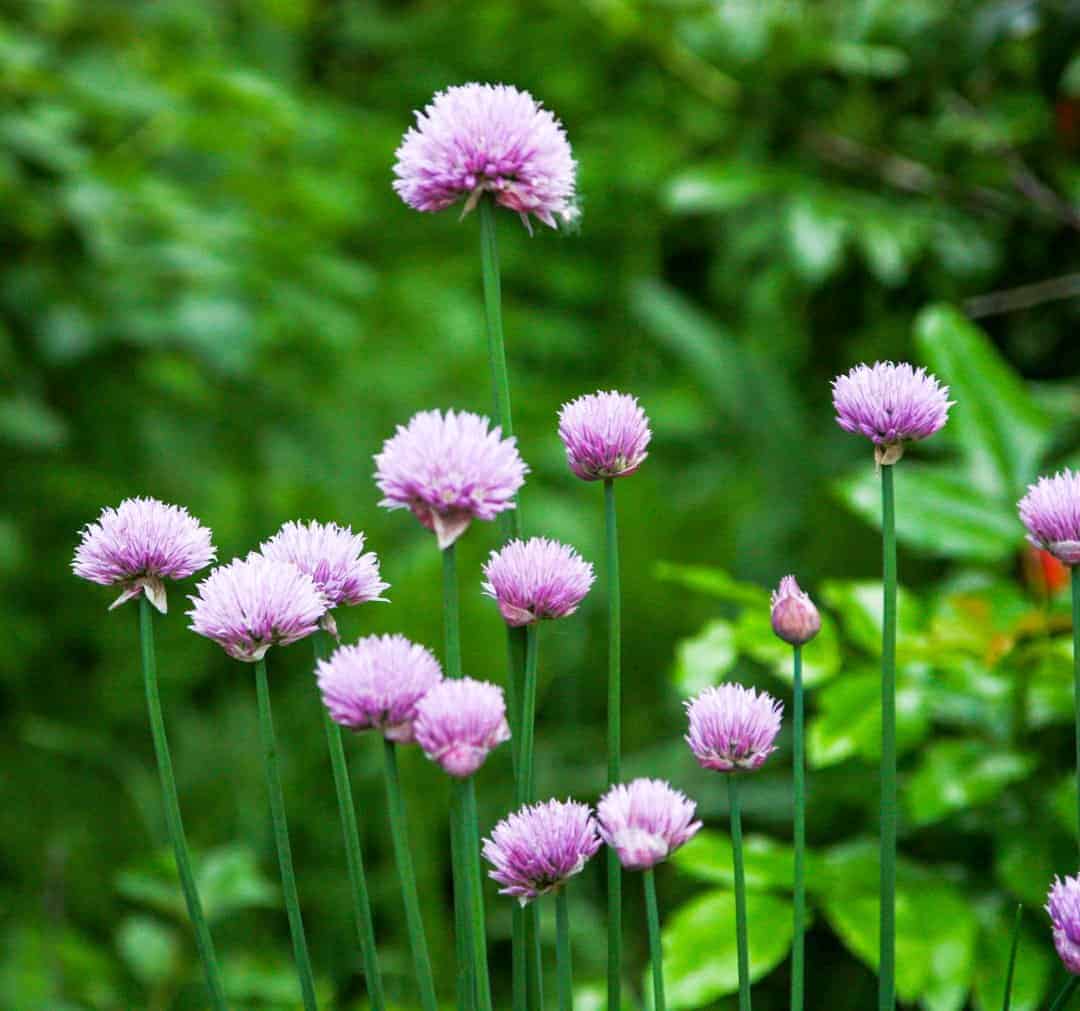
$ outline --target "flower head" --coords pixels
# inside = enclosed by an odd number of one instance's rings
[[[289,562],[271,560],[252,552],[247,557],[216,568],[196,587],[196,594],[188,597],[193,606],[187,614],[191,619],[192,630],[217,642],[235,659],[251,663],[261,659],[272,645],[287,645],[315,632],[326,609],[326,602],[311,577]]]
[[[351,645],[340,646],[328,659],[321,660],[316,667],[316,676],[322,699],[334,722],[355,731],[377,729],[389,740],[407,744],[415,739],[414,726],[419,701],[443,680],[442,668],[430,651],[400,635],[368,636]]]
[[[568,463],[574,474],[585,480],[597,480],[626,476],[634,473],[647,456],[646,450],[651,438],[651,433],[646,415],[635,397],[613,391],[592,393],[563,405],[559,414],[559,435],[565,447]]]
[[[336,625],[329,609],[385,599],[380,594],[390,586],[381,580],[378,557],[372,552],[364,552],[365,536],[335,523],[324,524],[313,521],[306,523],[289,521],[271,538],[261,545],[259,551],[263,556],[274,560],[290,562],[311,576],[327,603],[328,609],[322,620],[323,627],[336,636]]]
[[[1019,504],[1020,517],[1028,531],[1028,540],[1037,547],[1042,548],[1066,565],[1080,565],[1080,473],[1066,469],[1051,477],[1045,476],[1029,487]]]
[[[880,465],[893,464],[901,458],[905,442],[924,439],[940,430],[946,422],[953,402],[948,400],[949,389],[922,368],[917,369],[907,363],[878,362],[871,366],[861,364],[832,381],[833,401],[839,425],[847,431],[864,435],[875,443],[875,458]]]
[[[821,623],[820,614],[808,595],[800,589],[796,579],[793,575],[782,577],[778,589],[771,594],[771,623],[776,636],[794,646],[801,646],[813,639],[820,632]]]
[[[1046,909],[1051,919],[1055,946],[1064,965],[1070,973],[1080,975],[1080,877],[1066,877],[1063,881],[1056,877],[1049,892]]]
[[[593,565],[583,560],[572,547],[539,536],[526,541],[513,540],[491,554],[483,569],[486,581],[483,585],[483,592],[497,601],[501,614],[510,626],[524,626],[546,619],[560,618],[573,614],[595,580]]]
[[[404,426],[400,426],[375,457],[377,484],[384,497],[379,504],[389,509],[410,508],[424,526],[435,532],[441,550],[454,543],[473,519],[490,520],[504,510],[514,508],[513,498],[529,470],[519,455],[514,438],[502,439],[500,428],[489,429],[489,419],[474,414],[449,410],[444,415],[437,411],[419,412]]]
[[[766,693],[731,683],[708,688],[686,703],[689,721],[689,733],[685,738],[698,762],[703,768],[727,772],[757,769],[776,748],[773,743],[781,725],[782,705]]]
[[[631,870],[644,870],[664,860],[696,834],[703,822],[694,820],[696,804],[663,780],[640,778],[626,784],[616,784],[602,797],[597,806],[597,816],[600,834],[604,842],[616,850],[623,866]]]
[[[579,873],[601,845],[596,823],[588,806],[577,802],[550,800],[523,808],[499,822],[483,845],[483,855],[493,868],[489,876],[503,886],[499,893],[516,897],[522,905],[560,887],[571,877]]]
[[[466,678],[456,678],[438,683],[418,702],[415,729],[416,740],[428,757],[439,764],[448,774],[457,778],[466,778],[476,772],[484,763],[490,751],[510,738],[502,689],[493,684]]]
[[[116,509],[104,507],[98,519],[84,528],[72,562],[73,573],[81,578],[103,585],[121,585],[122,593],[109,608],[114,608],[142,593],[163,614],[167,608],[164,579],[184,579],[211,563],[216,555],[209,529],[203,526],[182,507],[166,504],[155,499],[137,497],[122,501]]]
[[[405,203],[418,211],[437,212],[465,199],[464,213],[470,212],[485,193],[491,194],[496,203],[518,213],[531,232],[530,213],[550,227],[556,227],[556,218],[570,224],[579,214],[574,202],[576,165],[562,125],[528,93],[506,85],[468,83],[436,94],[432,102],[416,116],[416,125],[408,130],[396,154],[394,189]]]

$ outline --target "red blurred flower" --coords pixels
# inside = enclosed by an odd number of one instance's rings
[[[1067,567],[1048,552],[1029,544],[1025,546],[1022,558],[1024,579],[1028,586],[1037,593],[1048,596],[1055,596],[1069,583],[1069,572]]]

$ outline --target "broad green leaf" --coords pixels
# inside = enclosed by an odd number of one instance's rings
[[[915,322],[916,342],[927,365],[950,389],[950,398],[956,401],[947,427],[952,439],[966,459],[970,478],[975,488],[1009,506],[1036,475],[1052,434],[1049,419],[1017,375],[1002,358],[985,334],[958,310],[946,304],[927,307]]]
[[[798,184],[798,176],[778,170],[768,163],[760,163],[729,161],[715,164],[694,166],[678,174],[665,188],[663,198],[668,208],[675,213],[692,214],[728,211],[779,192]]]
[[[981,929],[979,934],[974,993],[977,1011],[1001,1011],[1003,1000],[1013,924],[1012,908],[993,911],[985,909],[980,912]],[[1053,965],[1056,960],[1044,930],[1034,933],[1026,923],[1020,930],[1011,997],[1011,1011],[1033,1011],[1046,1006]],[[1025,911],[1025,920],[1031,915],[1042,917],[1041,900],[1030,915]]]
[[[693,695],[718,682],[731,669],[737,658],[737,653],[734,628],[729,622],[717,620],[708,623],[697,636],[680,641],[677,645],[674,678],[677,688],[684,694]]]
[[[839,207],[830,206],[829,202],[817,199],[803,198],[792,203],[787,216],[788,245],[797,270],[810,283],[819,284],[831,275],[840,265],[851,226]]]
[[[197,874],[199,889],[208,917],[219,918],[244,909],[274,906],[278,898],[278,888],[261,872],[254,854],[250,849],[239,845],[224,847],[208,852],[202,861]]]
[[[672,861],[683,873],[700,880],[733,887],[733,856],[730,836],[718,831],[706,830],[700,832],[672,856]],[[793,885],[793,853],[791,847],[764,836],[750,835],[744,838],[744,867],[747,888],[752,890],[791,889]]]
[[[658,562],[655,567],[656,577],[734,604],[769,609],[769,592],[757,585],[736,580],[721,568]]]
[[[999,832],[995,842],[994,865],[995,877],[1009,893],[1032,908],[1039,909],[1044,904],[1049,883],[1060,867],[1054,852],[1052,833],[1032,833],[1024,831],[1022,825],[1013,824]]]
[[[1029,677],[1028,688],[1028,726],[1037,728],[1057,723],[1071,723],[1075,716],[1075,708],[1072,672],[1073,648],[1070,636],[1060,636],[1049,641],[1035,644],[1016,661],[1026,665],[1024,673]]]
[[[1021,547],[1022,535],[1011,501],[987,495],[954,469],[916,464],[906,460],[894,468],[897,504],[896,517],[897,538],[904,544],[931,554],[984,562],[995,562],[1009,557]],[[880,481],[870,465],[844,478],[835,485],[838,496],[854,512],[871,525],[880,528]]]
[[[706,892],[675,911],[663,933],[664,976],[668,1008],[672,1011],[701,1008],[738,989],[734,893],[724,890]],[[793,933],[792,914],[789,902],[767,893],[751,892],[747,896],[748,939],[751,981],[755,981],[766,975],[787,957]]]
[[[117,947],[134,976],[147,987],[155,987],[166,981],[177,969],[181,945],[175,930],[154,919],[144,916],[130,916],[122,922],[117,933]]]
[[[880,655],[882,641],[883,611],[882,583],[870,581],[826,581],[821,588],[822,601],[837,615],[845,636],[872,655]],[[922,631],[924,621],[920,603],[914,595],[900,587],[898,593],[898,624],[901,648],[905,638]]]
[[[738,619],[735,629],[738,649],[772,670],[775,675],[790,683],[792,679],[792,647],[777,637],[772,628],[769,608],[745,609]],[[808,688],[829,681],[840,669],[840,650],[835,626],[829,615],[822,615],[821,632],[803,648],[803,681]]]

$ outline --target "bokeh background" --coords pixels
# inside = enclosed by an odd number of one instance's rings
[[[876,937],[876,494],[868,447],[832,423],[828,379],[861,359],[908,358],[933,367],[959,400],[950,429],[901,464],[903,832],[899,931],[901,996],[932,1011],[997,1007],[1014,907],[1026,904],[1015,1008],[1039,1008],[1060,978],[1040,904],[1052,873],[1074,872],[1068,624],[1059,573],[1024,554],[1012,503],[1039,471],[1080,458],[1080,11],[1067,2],[904,0],[611,0],[453,3],[362,0],[11,0],[0,15],[0,588],[0,1006],[12,1009],[198,1009],[200,976],[171,868],[144,709],[132,608],[106,614],[110,594],[69,574],[78,528],[134,493],[185,504],[213,529],[222,560],[249,550],[290,517],[335,520],[365,530],[391,584],[391,602],[338,615],[344,636],[392,630],[440,646],[438,557],[411,518],[378,510],[371,457],[397,424],[424,407],[490,410],[475,218],[412,213],[390,191],[393,152],[412,115],[438,88],[471,80],[508,81],[533,92],[563,119],[580,165],[581,225],[576,234],[527,233],[510,214],[498,226],[516,428],[533,473],[521,497],[525,531],[559,537],[600,560],[601,491],[569,476],[554,429],[560,403],[595,388],[623,388],[640,396],[656,433],[647,465],[619,486],[623,551],[627,771],[665,775],[699,799],[710,832],[660,875],[672,1008],[729,1008],[735,983],[724,784],[697,771],[681,741],[683,696],[726,675],[787,695],[785,655],[767,634],[765,588],[795,570],[831,618],[807,657],[812,669],[810,1008],[863,1009],[873,1004]],[[251,671],[185,630],[184,588],[157,627],[163,692],[186,820],[236,1008],[284,1009],[298,1006],[259,762]],[[325,1007],[365,1008],[333,794],[306,643],[270,656],[301,894]],[[540,793],[595,798],[603,782],[604,598],[598,587],[577,617],[543,629],[538,755]],[[790,751],[784,747],[748,789],[756,1007],[787,1007]],[[387,985],[396,1009],[416,1006],[372,739],[349,745]],[[453,993],[445,782],[415,753],[403,764],[428,929],[445,1000]],[[479,524],[461,545],[466,671],[501,680],[505,660],[502,623],[479,589],[479,567],[497,535]],[[572,891],[580,1008],[602,1008],[602,883],[598,865]],[[638,1007],[646,958],[637,884],[627,885],[630,1007]],[[510,803],[508,753],[483,770],[480,812],[485,833]],[[488,892],[498,1006],[507,1007],[509,906]]]

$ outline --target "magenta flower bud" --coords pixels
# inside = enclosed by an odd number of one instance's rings
[[[263,556],[273,560],[289,562],[311,576],[327,603],[328,610],[321,620],[322,626],[337,638],[337,627],[330,609],[340,606],[350,606],[372,601],[386,601],[381,595],[390,585],[381,580],[378,557],[372,552],[364,552],[365,536],[335,523],[322,524],[315,521],[304,523],[289,521],[271,538],[261,545],[259,551]]]
[[[696,804],[663,780],[638,778],[627,784],[618,784],[611,787],[598,803],[597,808],[600,835],[605,843],[615,849],[623,866],[630,870],[645,870],[663,861],[696,834],[703,822],[695,820]]]
[[[375,458],[377,484],[384,497],[379,504],[389,509],[409,508],[425,527],[436,533],[439,549],[446,549],[462,535],[473,519],[491,520],[504,510],[516,507],[513,499],[529,470],[518,453],[515,438],[502,439],[499,427],[489,431],[489,419],[474,414],[450,411],[444,415],[437,411],[420,412],[383,444],[382,450]]]
[[[316,678],[323,702],[335,723],[354,731],[377,729],[386,739],[399,743],[411,743],[415,738],[414,726],[419,701],[442,681],[443,673],[438,661],[430,651],[399,634],[363,637],[354,644],[341,646],[328,658],[320,660],[316,668]]]
[[[571,877],[579,873],[602,844],[595,821],[588,806],[577,802],[551,800],[522,808],[498,823],[483,845],[483,856],[493,866],[489,876],[503,886],[499,893],[516,897],[523,906],[541,896],[557,890]]]
[[[689,733],[685,738],[698,762],[703,768],[726,772],[758,769],[776,748],[773,743],[780,729],[783,705],[765,693],[733,683],[725,683],[707,689],[685,703],[689,720]]]
[[[436,94],[432,102],[416,116],[416,126],[409,129],[396,153],[394,189],[404,202],[420,212],[438,212],[464,199],[463,215],[469,213],[485,193],[489,193],[498,205],[518,213],[531,233],[530,214],[554,229],[557,218],[568,224],[579,216],[575,201],[576,166],[562,124],[527,93],[506,85],[468,83]]]
[[[793,575],[782,577],[778,589],[771,594],[771,624],[776,635],[786,642],[794,646],[802,646],[814,638],[820,630],[821,624],[820,614],[808,595],[802,591]]]
[[[415,730],[416,740],[427,756],[441,766],[448,774],[457,778],[468,778],[484,764],[490,751],[510,738],[502,689],[495,685],[465,677],[445,680],[432,688],[418,703]]]
[[[595,580],[593,566],[581,558],[572,547],[538,536],[526,541],[513,540],[497,551],[493,551],[483,568],[486,581],[483,585],[483,592],[497,601],[502,616],[510,626],[525,626],[542,620],[560,618],[573,614]]]
[[[627,476],[635,472],[648,455],[646,449],[652,437],[647,417],[635,397],[613,391],[591,394],[562,405],[559,415],[559,435],[565,447],[568,464],[575,475],[588,481]]]
[[[1071,566],[1080,564],[1080,473],[1066,469],[1051,477],[1041,477],[1036,484],[1031,485],[1019,503],[1020,516],[1028,532],[1028,540],[1037,547],[1044,549],[1064,564]]]
[[[1080,975],[1080,877],[1066,877],[1063,882],[1056,875],[1049,893],[1046,908],[1052,923],[1055,946],[1066,969],[1074,975]]]
[[[71,564],[75,576],[103,585],[119,585],[122,593],[110,606],[110,610],[143,593],[160,613],[168,611],[164,580],[184,579],[211,563],[216,557],[210,530],[203,526],[182,507],[166,504],[155,499],[138,497],[122,501],[116,509],[104,508],[97,521],[84,527]]]
[[[192,619],[190,629],[215,641],[233,658],[246,662],[255,662],[263,658],[271,646],[290,644],[315,632],[326,609],[326,603],[311,577],[290,563],[273,561],[253,552],[246,557],[215,568],[196,588],[196,594],[188,597],[194,607],[186,614]]]
[[[926,438],[940,430],[946,423],[952,402],[947,399],[949,390],[923,368],[916,369],[908,363],[878,362],[871,367],[861,363],[845,375],[835,378],[832,383],[833,399],[838,424],[847,431],[864,435],[875,443],[875,459],[879,465],[892,465],[902,457],[905,443]]]

